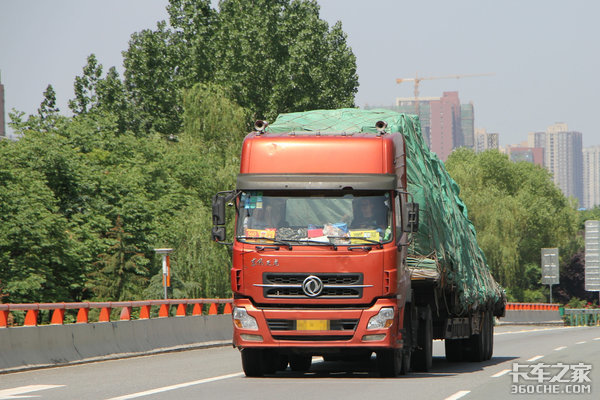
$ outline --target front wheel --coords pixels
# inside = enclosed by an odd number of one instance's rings
[[[265,372],[265,366],[263,354],[262,350],[258,349],[252,349],[246,348],[241,350],[241,354],[242,364],[243,370],[246,376],[251,377],[262,377]]]
[[[390,350],[384,350],[377,352],[377,364],[379,372],[381,377],[395,377],[403,373],[403,367],[407,367],[403,363],[403,353],[402,349],[392,349]]]
[[[432,365],[433,330],[432,315],[430,307],[426,306],[418,322],[419,323],[418,328],[417,343],[418,347],[414,352],[412,359],[412,365],[414,370],[422,372],[428,372]]]

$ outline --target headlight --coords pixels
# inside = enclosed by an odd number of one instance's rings
[[[239,307],[235,307],[233,311],[233,321],[236,327],[241,329],[258,330],[258,325],[256,319],[248,314],[245,308]]]
[[[368,323],[367,329],[382,329],[390,327],[392,325],[394,318],[394,308],[386,307],[381,309],[375,316],[371,317]]]

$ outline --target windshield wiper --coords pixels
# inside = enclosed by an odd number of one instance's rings
[[[328,239],[342,239],[349,240],[351,244],[353,239],[357,239],[355,240],[360,240],[364,241],[368,243],[372,243],[378,245],[378,248],[382,249],[383,245],[380,241],[376,241],[366,237],[355,237],[335,236],[327,236]]]
[[[240,239],[245,241],[252,240],[267,240],[275,244],[281,245],[286,247],[289,249],[287,250],[292,250],[292,245],[288,243],[278,240],[272,238],[262,237],[257,237],[241,236],[237,236],[236,239],[240,240]]]
[[[308,243],[316,245],[321,245],[330,246],[334,249],[332,250],[337,250],[337,245],[331,242],[326,242],[314,240],[306,239],[286,239],[286,241],[297,243]]]

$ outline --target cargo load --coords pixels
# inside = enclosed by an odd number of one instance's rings
[[[468,307],[475,304],[496,303],[504,297],[503,290],[492,277],[483,252],[477,244],[476,231],[468,216],[467,207],[459,197],[460,189],[458,185],[449,175],[442,161],[428,147],[421,133],[421,127],[418,116],[398,113],[391,110],[382,109],[366,110],[348,108],[335,110],[319,110],[282,114],[266,130],[274,133],[291,132],[319,134],[334,133],[379,133],[374,124],[378,121],[385,121],[387,125],[386,132],[391,133],[398,132],[404,136],[406,148],[406,164],[408,191],[420,205],[419,229],[409,250],[408,264],[413,268],[415,274],[428,275],[426,269],[438,272],[441,286],[454,286],[460,300],[454,304],[458,307]],[[460,314],[465,310],[453,310]]]

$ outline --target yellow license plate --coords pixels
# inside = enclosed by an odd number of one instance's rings
[[[297,330],[304,331],[322,331],[329,330],[329,320],[297,320]]]

